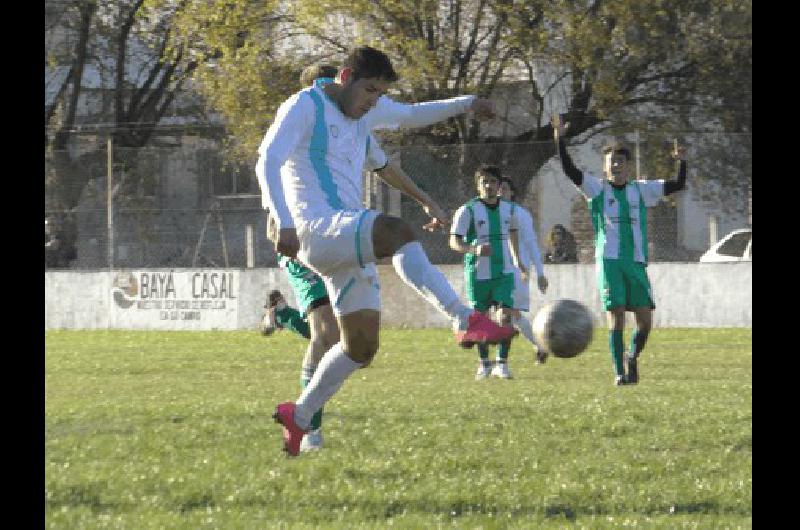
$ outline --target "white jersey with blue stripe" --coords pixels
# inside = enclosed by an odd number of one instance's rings
[[[377,105],[359,119],[348,118],[322,88],[325,80],[319,79],[315,84],[293,95],[281,105],[260,146],[256,172],[262,193],[262,205],[274,213],[279,229],[294,227],[297,223],[327,215],[338,210],[363,209],[363,192],[362,173],[364,169],[379,169],[388,163],[386,155],[371,135],[372,129],[400,126],[425,126],[465,112],[475,97],[467,96],[412,105],[397,103],[386,97],[380,97]]]

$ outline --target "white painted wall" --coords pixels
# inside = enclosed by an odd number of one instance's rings
[[[226,311],[206,312],[199,321],[157,322],[152,313],[137,319],[134,309],[122,315],[118,306],[113,306],[112,292],[120,288],[114,283],[120,274],[162,273],[191,274],[208,271],[187,269],[132,271],[45,272],[45,329],[106,329],[112,327],[132,329],[255,329],[261,317],[266,293],[273,288],[281,290],[292,306],[297,305],[283,270],[276,268],[257,269],[223,269],[216,272],[232,272],[235,279],[230,295]],[[657,307],[654,316],[654,327],[752,327],[752,262],[715,264],[685,263],[654,263],[648,268]],[[449,327],[448,320],[401,282],[391,265],[380,265],[383,324],[390,327]],[[606,326],[596,285],[594,264],[545,265],[550,285],[547,295],[543,296],[531,285],[532,306],[536,308],[557,298],[570,298],[584,302],[594,313],[598,326]],[[447,265],[440,268],[463,299],[463,268],[459,265]],[[187,298],[186,293],[178,293],[177,298]]]

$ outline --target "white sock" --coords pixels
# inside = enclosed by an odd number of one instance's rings
[[[473,310],[463,304],[441,271],[430,263],[419,241],[413,241],[403,246],[395,252],[392,261],[395,269],[402,280],[416,291],[435,307],[452,319],[458,321],[460,326],[465,326],[466,321]]]
[[[356,370],[361,367],[362,363],[355,362],[342,350],[341,343],[336,343],[323,357],[317,367],[310,381],[297,400],[294,418],[298,426],[306,431],[309,427],[312,417],[338,390],[346,379]]]
[[[513,321],[513,326],[521,332],[524,337],[530,341],[533,345],[538,347],[533,333],[532,326],[529,320],[521,315]]]

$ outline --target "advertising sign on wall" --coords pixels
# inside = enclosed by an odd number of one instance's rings
[[[237,329],[239,279],[237,270],[143,270],[115,272],[111,283],[110,326],[121,328],[170,329]]]

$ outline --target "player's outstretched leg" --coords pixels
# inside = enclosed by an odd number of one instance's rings
[[[545,364],[547,357],[547,353],[541,345],[537,341],[534,335],[531,323],[528,319],[525,314],[520,313],[519,315],[514,317],[512,323],[515,329],[516,329],[534,346],[536,353],[536,364]]]
[[[457,342],[464,347],[470,347],[476,343],[495,344],[513,336],[514,332],[513,328],[500,326],[484,315],[463,304],[441,271],[432,265],[409,225],[401,219],[380,214],[375,221],[373,229],[373,243],[376,258],[392,257],[392,263],[400,278],[436,308],[450,317],[453,322]]]

